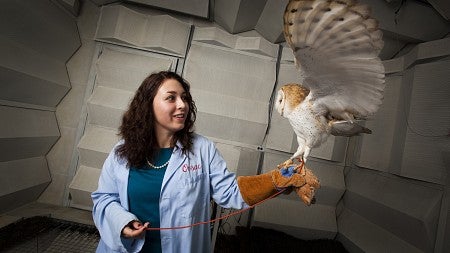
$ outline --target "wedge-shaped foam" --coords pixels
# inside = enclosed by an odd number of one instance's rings
[[[261,152],[256,149],[236,146],[231,143],[225,143],[215,142],[217,148],[223,157],[227,164],[228,169],[238,175],[252,175],[256,174],[259,163]]]
[[[352,169],[346,176],[347,191],[344,197],[344,204],[346,208],[393,235],[421,250],[425,252],[430,252],[434,246],[435,242],[443,192],[431,184],[421,183],[406,179],[374,171],[357,169]],[[373,236],[365,237],[361,234],[362,238],[349,239],[355,242],[360,240],[368,242],[374,240]]]
[[[30,202],[35,201],[51,181],[50,175],[45,157],[41,156],[42,157],[36,157],[18,160],[4,162],[0,162],[0,172],[2,176],[0,178],[0,212],[4,212],[15,208]]]
[[[415,247],[389,231],[373,223],[349,209],[343,209],[338,219],[339,235],[338,233],[337,238],[349,252],[405,252],[418,253],[426,252]],[[434,251],[427,251],[432,252]]]
[[[4,161],[21,159],[31,157],[45,156],[50,149],[60,136],[60,134],[54,112],[2,106],[0,106],[0,118],[4,119],[2,124],[0,124],[0,154],[0,162]]]
[[[272,43],[260,36],[254,37],[256,36],[243,36],[230,34],[223,30],[217,27],[200,27],[195,30],[193,38],[193,41],[196,41],[213,45],[221,46],[242,51],[245,52],[249,52],[270,57],[277,57],[278,51],[278,45]]]
[[[259,19],[257,25],[256,23],[255,29],[271,42],[274,43],[278,43],[284,41],[283,29],[282,25],[284,25],[282,21],[285,8],[289,0],[267,0],[263,10],[262,11]]]
[[[209,0],[183,1],[185,0],[162,0],[164,1],[158,0],[133,0],[129,1],[139,3],[144,5],[148,5],[171,10],[175,11],[205,18],[208,18],[209,14]]]
[[[63,63],[69,59],[81,44],[76,21],[73,16],[69,15],[53,2],[45,1],[8,1],[2,3],[2,7],[0,11],[0,15],[3,18],[1,27],[2,33],[0,35],[13,39],[16,44],[20,44],[25,47],[33,50]],[[54,73],[56,76],[60,73]]]
[[[389,171],[391,158],[398,156],[392,152],[395,148],[395,143],[399,142],[399,137],[402,136],[399,132],[397,125],[401,123],[403,117],[396,108],[403,106],[404,101],[401,100],[402,88],[401,78],[397,76],[387,76],[383,102],[378,112],[374,115],[373,119],[366,122],[365,126],[372,130],[372,134],[368,135],[364,135],[360,138],[358,151],[355,157],[355,164],[361,167],[373,169],[381,171]]]
[[[216,27],[198,27],[200,28],[196,28],[194,33],[193,40],[196,41],[205,43],[213,45],[221,46],[229,48],[234,48],[236,44],[237,36],[232,35],[221,29]]]
[[[266,55],[270,57],[275,57],[277,56],[278,48],[276,45],[271,43],[265,39],[261,37],[238,37],[236,41],[235,49],[254,53],[264,55]]]
[[[238,51],[199,43],[193,43],[190,49],[185,66],[184,77],[192,84],[192,94],[197,105],[198,113],[196,128],[199,133],[215,138],[252,145],[261,145],[267,128],[269,101],[275,80],[275,64],[274,59],[252,54],[243,54]]]
[[[445,152],[450,152],[450,140],[449,136],[450,116],[450,104],[449,100],[450,88],[449,82],[450,78],[449,66],[450,62],[449,60],[416,65],[413,69],[413,73],[407,73],[413,81],[411,89],[410,105],[406,112],[407,114],[408,126],[405,137],[401,167],[399,175],[407,177],[440,184],[445,184],[448,176],[448,167],[445,163]]]
[[[366,126],[373,130],[372,135],[365,135],[361,138],[360,147],[355,163],[359,166],[387,172],[406,177],[439,184],[445,184],[446,167],[445,156],[450,150],[450,143],[447,138],[450,119],[448,97],[450,90],[448,83],[450,76],[448,69],[449,60],[438,60],[442,57],[450,55],[450,49],[443,44],[449,39],[444,39],[430,43],[419,44],[414,50],[415,54],[401,57],[414,65],[407,64],[408,70],[399,69],[399,74],[388,76],[383,102],[374,119],[367,122]]]
[[[116,129],[120,126],[121,122],[121,118],[134,94],[129,91],[105,87],[103,86],[97,86],[93,93],[88,101],[88,115],[90,124],[102,126],[107,127],[112,129]]]
[[[184,57],[190,33],[190,24],[183,22],[168,15],[152,16],[140,13],[119,5],[113,5],[111,6],[104,6],[102,9],[98,27],[97,26],[96,39],[108,41],[158,52],[168,54]]]
[[[450,42],[450,38],[442,38],[444,39],[434,40],[422,43],[419,44],[406,54],[404,56],[384,61],[383,63],[385,67],[386,73],[394,73],[405,70],[419,62],[429,61],[444,58],[450,54],[450,47],[448,46]]]
[[[253,1],[251,2],[243,0],[216,0],[214,3],[214,21],[229,32],[233,34],[248,31],[254,29],[255,26],[266,3],[266,1]]]
[[[97,168],[94,168],[81,165],[78,169],[77,172],[69,186],[70,198],[71,206],[89,210],[92,210],[92,206],[93,206],[91,197],[91,193],[97,189],[98,185],[98,178],[99,180],[101,170]]]
[[[253,221],[252,225],[268,228],[287,233],[295,237],[307,240],[328,238],[331,239],[335,237],[337,230],[335,207],[326,205],[315,204],[307,207],[300,199],[293,200],[280,198],[275,198],[265,202],[254,209]]]
[[[169,69],[176,64],[176,59],[173,57],[164,56],[152,53],[133,50],[125,50],[117,47],[105,46],[102,51],[101,55],[96,62],[96,68],[97,72],[96,85],[135,92],[145,78],[152,72]]]
[[[90,167],[101,169],[106,158],[118,140],[117,131],[97,126],[92,125],[88,125],[85,130],[85,133],[81,139],[78,145],[79,150],[80,154],[80,164],[85,166]]]
[[[2,84],[2,91],[0,94],[0,99],[19,103],[23,103],[48,107],[55,107],[69,90],[70,85],[64,61],[60,61],[24,45],[0,36],[0,53],[2,56],[0,59],[0,81]]]

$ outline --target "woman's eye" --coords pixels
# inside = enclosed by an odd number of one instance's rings
[[[168,95],[167,100],[172,101],[176,98],[172,95],[170,96],[169,97]]]

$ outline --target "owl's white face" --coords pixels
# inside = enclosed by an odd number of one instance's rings
[[[285,95],[282,89],[281,89],[279,90],[278,90],[275,102],[275,107],[277,111],[281,116],[286,117],[285,113],[284,109],[285,111],[286,102]]]

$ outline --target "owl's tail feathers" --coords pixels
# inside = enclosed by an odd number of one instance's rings
[[[369,134],[373,133],[372,132],[371,130],[365,127],[360,125],[354,121],[330,121],[331,129],[331,134],[335,136],[344,136],[349,137],[358,135],[362,133]]]

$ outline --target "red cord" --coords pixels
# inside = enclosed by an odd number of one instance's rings
[[[173,227],[163,228],[156,228],[150,227],[145,230],[167,230],[182,229],[197,226],[199,225],[212,223],[238,214],[246,211],[253,208],[258,205],[263,203],[264,202],[277,196],[282,193],[286,190],[286,188],[279,191],[265,199],[254,204],[244,209],[239,210],[237,211],[212,220],[195,223],[190,225]]]

